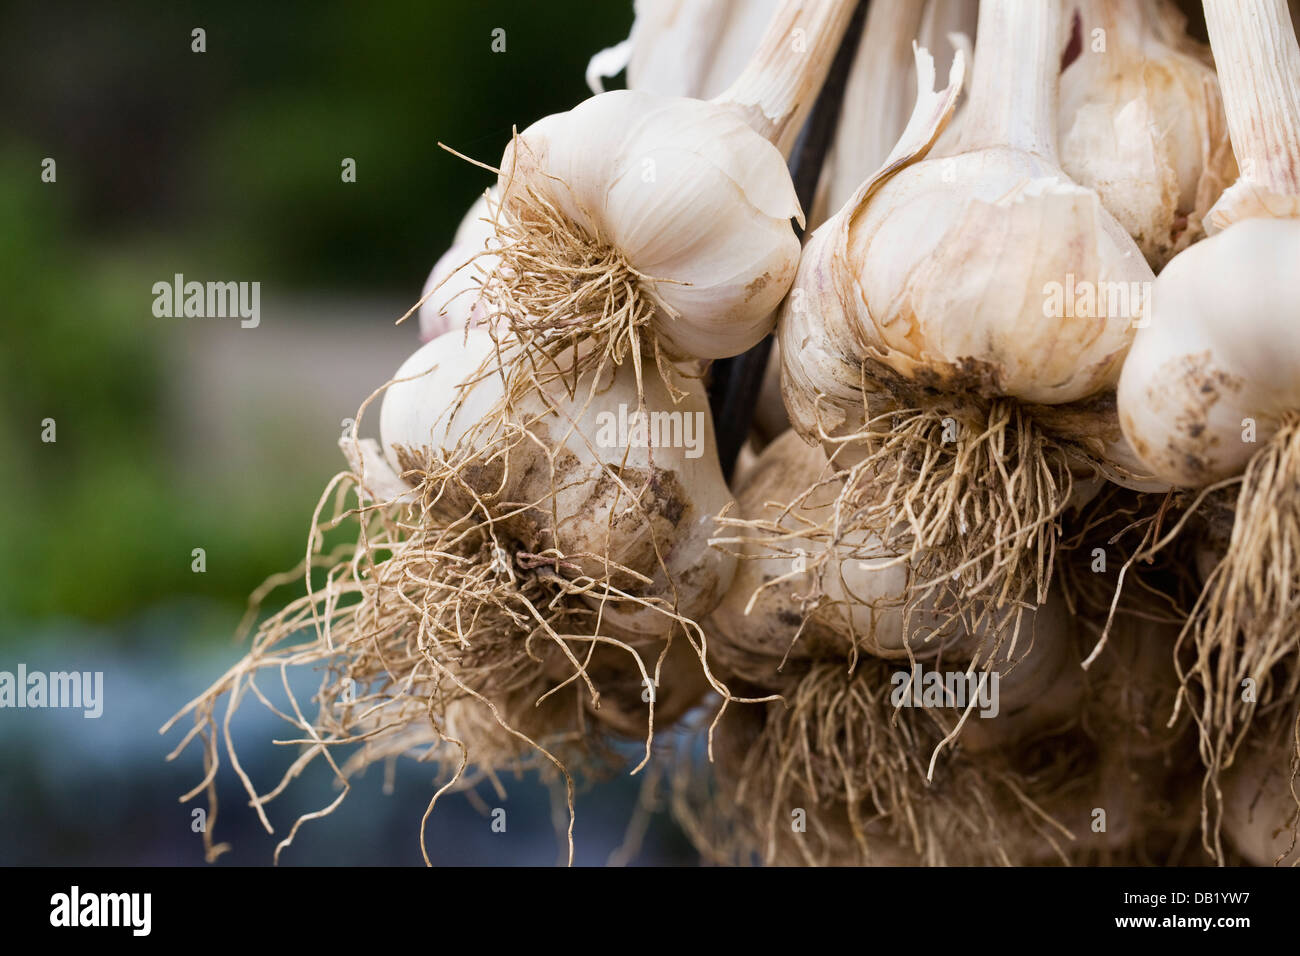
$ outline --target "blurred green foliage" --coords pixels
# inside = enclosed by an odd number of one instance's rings
[[[299,560],[320,474],[277,474],[274,481],[204,489],[179,481],[166,434],[164,354],[141,290],[177,271],[290,284],[303,290],[398,294],[410,301],[471,201],[491,177],[438,148],[438,141],[493,164],[512,130],[587,96],[582,72],[590,53],[627,35],[632,3],[241,2],[222,4],[7,5],[0,10],[0,144],[0,278],[5,295],[4,344],[0,354],[0,476],[7,498],[0,519],[0,618],[29,619],[59,615],[104,620],[130,615],[163,600],[191,594],[239,602],[267,575]],[[196,541],[209,550],[208,574],[191,574],[188,553]],[[40,161],[58,158],[58,188],[39,182]],[[191,53],[192,28],[205,28],[207,53]],[[57,420],[58,442],[40,442],[44,418]],[[341,161],[356,159],[357,183],[341,183]],[[492,52],[493,29],[505,30],[505,53]]]
[[[6,291],[5,347],[0,353],[0,448],[0,480],[9,498],[0,518],[0,613],[20,618],[62,615],[102,620],[130,613],[160,600],[194,594],[242,598],[257,580],[300,555],[309,501],[299,513],[277,508],[271,487],[246,496],[233,508],[217,508],[180,482],[166,453],[162,358],[143,291],[151,282],[142,263],[103,262],[67,238],[71,228],[63,195],[58,189],[11,188],[13,183],[34,179],[40,157],[7,151],[0,160],[0,276]],[[212,561],[209,574],[193,575],[188,557],[196,540],[217,553],[238,554],[238,561]],[[319,476],[305,475],[287,486],[308,495]],[[46,419],[53,419],[55,442],[42,441]]]

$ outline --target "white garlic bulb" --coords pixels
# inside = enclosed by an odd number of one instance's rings
[[[707,547],[715,517],[732,501],[720,469],[707,401],[698,380],[687,380],[686,396],[675,403],[661,381],[649,376],[644,383],[644,405],[640,405],[632,366],[604,370],[599,381],[586,380],[581,395],[567,395],[557,381],[517,402],[506,419],[497,414],[505,396],[493,336],[484,329],[449,333],[421,347],[398,370],[382,401],[380,423],[384,452],[396,471],[417,487],[427,474],[447,516],[487,512],[530,554],[557,548],[573,571],[635,592],[640,598],[659,600],[687,618],[700,618],[716,604],[731,581],[735,559]],[[609,603],[605,612],[619,627],[656,634],[673,626],[672,619],[656,610]]]
[[[488,311],[482,295],[482,281],[497,269],[499,259],[487,251],[496,239],[488,198],[485,194],[473,204],[458,227],[451,245],[435,264],[423,288],[418,313],[421,342],[427,342],[447,332],[488,321]]]
[[[788,288],[798,262],[799,244],[789,221],[802,216],[782,155],[728,107],[696,100],[670,99],[637,91],[613,91],[588,100],[566,113],[547,117],[525,130],[507,153],[499,182],[505,213],[511,214],[516,197],[530,189],[540,193],[585,234],[614,249],[645,281],[661,308],[655,318],[655,331],[681,355],[715,359],[737,354],[755,344],[770,329],[771,315]]]
[[[1300,261],[1300,219],[1247,219],[1179,254],[1155,281],[1149,325],[1140,330],[1123,370],[1118,393],[1121,423],[1130,442],[1146,467],[1171,484],[1197,488],[1240,473],[1288,414],[1300,410],[1300,305],[1297,265]]]
[[[584,335],[602,336],[620,358],[647,322],[674,358],[719,359],[744,352],[770,331],[775,307],[785,293],[797,267],[799,244],[789,220],[804,221],[784,159],[824,77],[854,5],[846,0],[781,0],[747,66],[727,90],[711,102],[633,90],[602,93],[569,111],[544,118],[517,135],[502,159],[500,177],[502,247],[519,263],[502,283],[501,311],[530,316],[535,335],[568,342]]]
[[[789,374],[786,399],[807,406],[820,393],[834,404],[861,402],[861,363],[872,362],[885,386],[903,391],[904,408],[913,389],[1017,398],[1024,402],[1055,405],[1084,399],[1114,385],[1153,277],[1132,239],[1102,206],[1096,193],[1073,183],[1056,162],[1054,129],[1057,19],[1054,5],[992,1],[981,6],[979,55],[1026,64],[1012,76],[989,69],[978,71],[956,153],[910,163],[896,151],[888,165],[810,239],[792,295],[783,309],[781,337]],[[1073,314],[1075,286],[1095,290],[1090,314]],[[930,89],[933,67],[921,57],[922,89]],[[924,120],[934,108],[924,98],[916,114]]]
[[[830,520],[838,487],[820,447],[807,445],[794,431],[787,431],[764,450],[737,490],[738,517],[763,525],[741,530],[738,541],[717,546],[742,553],[732,586],[710,619],[722,645],[717,650],[733,671],[761,682],[782,659],[850,659],[855,647],[876,656],[896,659],[929,658],[965,639],[965,629],[934,610],[933,601],[911,601],[912,576],[906,562],[884,551],[876,538],[864,533],[846,534],[829,562],[817,558],[822,549],[811,539],[815,528],[825,528]],[[800,493],[821,481],[825,482],[816,492],[799,500]],[[803,633],[794,641],[802,621]]]
[[[1229,141],[1218,82],[1212,67],[1188,50],[1192,41],[1184,34],[1181,15],[1165,0],[1071,0],[1066,9],[1075,9],[1082,43],[1080,55],[1063,71],[1060,81],[1061,165],[1073,180],[1098,192],[1105,206],[1135,239],[1154,270],[1159,270],[1174,254],[1203,237],[1205,214],[1238,174]]]

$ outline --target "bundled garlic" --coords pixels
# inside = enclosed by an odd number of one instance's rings
[[[1153,276],[1135,243],[1091,190],[1072,182],[1057,162],[1055,124],[1060,22],[1057,4],[1025,0],[988,0],[981,4],[976,57],[981,64],[1016,63],[1016,70],[978,69],[952,154],[926,157],[952,111],[964,70],[964,56],[956,56],[948,88],[934,94],[932,62],[924,50],[917,53],[920,97],[907,129],[882,168],[811,238],[779,320],[786,400],[794,426],[807,440],[823,442],[836,463],[849,470],[840,509],[925,566],[928,578],[951,574],[973,599],[982,594],[996,605],[1045,600],[1060,516],[1070,498],[1074,472],[1100,469],[1124,479],[1129,464],[1110,397]]]
[[[1260,711],[1271,702],[1291,700],[1300,690],[1300,463],[1300,171],[1300,49],[1283,0],[1258,0],[1247,15],[1237,3],[1205,0],[1207,21],[1241,178],[1223,194],[1208,216],[1211,237],[1175,256],[1155,282],[1148,326],[1139,331],[1117,389],[1121,424],[1135,452],[1157,476],[1179,487],[1217,489],[1239,484],[1230,540],[1210,574],[1183,636],[1196,653],[1182,674],[1201,734],[1207,772],[1206,800],[1218,803],[1217,780]],[[1207,846],[1217,847],[1217,812],[1211,808]]]
[[[1218,81],[1212,68],[1188,50],[1193,41],[1184,34],[1181,15],[1164,0],[1071,0],[1082,42],[1080,56],[1065,69],[1060,78],[1061,167],[1077,182],[1098,192],[1105,206],[1136,240],[1153,269],[1158,271],[1173,255],[1204,236],[1204,216],[1238,172],[1228,139]]]

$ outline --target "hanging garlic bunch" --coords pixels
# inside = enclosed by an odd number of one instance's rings
[[[1016,70],[978,69],[953,154],[923,159],[951,114],[965,60],[957,56],[947,89],[934,94],[930,56],[918,52],[919,100],[907,129],[884,165],[810,240],[779,321],[786,401],[795,427],[809,440],[823,442],[836,463],[849,470],[840,507],[935,577],[954,576],[972,600],[982,595],[996,604],[1045,600],[1061,514],[1070,500],[1074,472],[1100,470],[1125,479],[1128,464],[1110,396],[1153,275],[1133,241],[1091,190],[1072,182],[1056,161],[1055,115],[1060,26],[1058,4],[1015,0],[988,0],[981,4],[976,59],[985,64],[1015,63]]]
[[[1145,465],[1161,478],[1179,487],[1205,489],[1194,504],[1217,490],[1239,485],[1230,539],[1210,574],[1183,636],[1195,657],[1183,673],[1185,696],[1199,727],[1207,773],[1207,847],[1218,851],[1219,779],[1254,722],[1300,694],[1300,443],[1300,183],[1300,50],[1284,0],[1260,0],[1245,10],[1224,0],[1205,0],[1206,18],[1241,178],[1221,196],[1208,215],[1209,238],[1174,257],[1154,284],[1149,325],[1139,331],[1118,386],[1118,407],[1123,430]],[[1289,735],[1285,721],[1272,733]]]
[[[1153,269],[1159,271],[1174,254],[1204,236],[1204,215],[1238,174],[1228,138],[1218,81],[1212,67],[1193,53],[1179,13],[1165,0],[1068,0],[1067,9],[1074,12],[1081,39],[1081,54],[1063,71],[1060,81],[1060,151],[1062,168],[1077,182],[1098,192],[1105,206],[1136,240]]]

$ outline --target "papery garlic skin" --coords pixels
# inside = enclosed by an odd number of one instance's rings
[[[1104,209],[1096,193],[1073,184],[1053,162],[1016,150],[991,148],[918,163],[892,178],[873,201],[846,222],[846,255],[860,265],[852,285],[864,322],[827,324],[832,335],[855,342],[858,354],[871,354],[909,380],[947,390],[1011,396],[1029,402],[1056,404],[1081,399],[1114,383],[1140,313],[1059,318],[1047,315],[1051,286],[1064,284],[1070,276],[1104,289],[1113,284],[1142,289],[1153,277],[1126,231]]]
[[[1254,454],[1271,437],[1283,414],[1300,407],[1300,219],[1249,219],[1182,252],[1157,278],[1151,300],[1150,325],[1140,331],[1123,369],[1118,392],[1121,425],[1129,441],[1146,466],[1170,484],[1197,488],[1240,473]]]
[[[676,404],[655,375],[644,378],[645,409],[678,417],[682,447],[619,445],[617,418],[639,408],[635,374],[629,363],[603,373],[592,402],[586,400],[590,381],[584,382],[576,399],[565,394],[559,382],[520,399],[510,417],[537,438],[516,441],[505,451],[500,438],[512,432],[496,415],[504,394],[491,334],[481,328],[447,334],[424,345],[399,368],[385,394],[379,417],[384,453],[397,472],[416,485],[425,462],[456,461],[486,448],[505,458],[505,468],[477,460],[458,469],[458,477],[478,498],[479,506],[508,505],[511,516],[499,519],[500,526],[533,553],[555,547],[586,574],[601,581],[609,571],[616,584],[641,596],[662,599],[688,618],[703,617],[722,597],[734,572],[734,559],[708,547],[716,516],[732,501],[721,471],[707,399],[698,380],[683,381],[686,397]],[[609,604],[604,611],[622,628],[645,633],[663,633],[674,623],[656,610]],[[450,480],[442,487],[444,515],[453,519],[467,513],[476,501]],[[637,582],[604,565],[606,559],[651,579],[651,583]],[[483,367],[495,370],[471,386],[465,384]]]
[[[904,130],[917,97],[914,45],[918,44],[934,55],[936,72],[944,76],[950,71],[957,48],[970,60],[970,40],[975,34],[977,4],[968,0],[878,0],[869,6],[864,30],[852,64],[831,149],[826,159],[808,224],[813,231],[850,199],[860,184],[883,163]]]
[[[841,207],[866,177],[879,167],[904,129],[916,98],[913,46],[926,6],[924,0],[877,0],[869,6],[864,27],[845,87],[838,122],[823,168],[808,226],[814,230]]]
[[[1220,198],[1208,216],[1207,229],[1212,234],[1242,220],[1255,217],[1300,218],[1300,46],[1284,0],[1252,0],[1247,14],[1240,4],[1221,0],[1205,0],[1206,22],[1222,89],[1233,149],[1240,167],[1240,178]]]
[[[1210,65],[1185,51],[1193,41],[1168,35],[1179,19],[1163,0],[1076,0],[1083,39],[1081,54],[1060,76],[1060,154],[1062,167],[1073,180],[1098,192],[1104,205],[1136,240],[1153,269],[1158,271],[1174,254],[1204,236],[1204,217],[1225,188],[1237,178],[1217,77]],[[1103,31],[1105,49],[1094,49],[1093,31]]]
[[[627,87],[669,96],[711,98],[723,92],[741,72],[757,47],[778,0],[635,0],[635,19],[630,36],[630,55],[627,65]]]
[[[548,116],[524,130],[506,151],[498,184],[507,216],[519,191],[529,188],[543,195],[595,241],[616,248],[644,279],[648,291],[661,306],[654,329],[677,355],[708,359],[729,357],[747,350],[771,330],[774,310],[789,287],[798,264],[800,246],[790,222],[803,216],[781,153],[727,106],[636,91],[614,91],[590,98],[567,113]]]
[[[499,257],[483,253],[497,240],[487,197],[483,195],[473,204],[458,227],[451,245],[435,264],[423,288],[418,312],[420,340],[427,342],[447,332],[487,321],[489,309],[481,296],[483,281],[498,267]]]
[[[1007,396],[1031,403],[1060,404],[1088,397],[1115,383],[1153,276],[1133,240],[1101,203],[1095,192],[1072,183],[1056,162],[1054,109],[1056,18],[1048,7],[1002,1],[981,6],[980,35],[986,54],[1023,45],[1032,66],[1010,81],[987,67],[976,74],[962,134],[951,154],[911,162],[898,156],[812,237],[793,285],[817,302],[804,324],[812,334],[781,337],[789,355],[809,346],[817,327],[845,368],[816,370],[817,385],[805,398],[855,387],[864,362],[874,362],[901,379],[902,386],[987,397]],[[1082,284],[1097,290],[1091,314],[1053,314],[1055,290]],[[933,65],[918,53],[919,88],[928,92],[933,82]],[[1110,315],[1111,289],[1124,290],[1123,308]],[[792,294],[779,321],[799,308]]]

